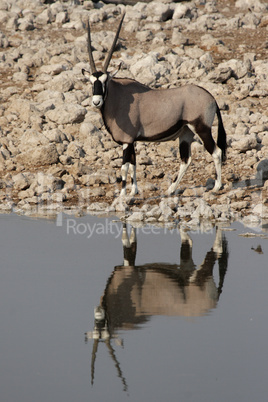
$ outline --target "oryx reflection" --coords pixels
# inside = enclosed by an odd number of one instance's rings
[[[92,384],[94,380],[94,370],[98,344],[101,341],[105,342],[117,368],[118,374],[122,380],[125,390],[127,387],[126,382],[116,358],[114,350],[111,345],[111,338],[118,338],[115,331],[134,329],[149,320],[151,316],[158,315],[190,317],[198,317],[206,315],[217,306],[223,285],[228,263],[228,251],[226,239],[220,228],[216,229],[215,239],[211,249],[207,253],[199,268],[194,264],[192,256],[192,240],[188,233],[181,228],[180,233],[181,240],[180,255],[180,264],[158,263],[152,263],[139,266],[135,266],[135,261],[137,249],[136,229],[131,227],[130,236],[124,223],[122,238],[124,258],[124,265],[115,267],[113,272],[109,278],[99,305],[94,311],[95,323],[93,331],[86,333],[86,339],[94,339],[91,368]],[[219,272],[217,282],[213,276],[213,269],[217,260]]]

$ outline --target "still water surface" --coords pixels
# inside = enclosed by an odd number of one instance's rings
[[[0,215],[0,319],[1,327],[0,394],[2,402],[48,402],[159,401],[205,402],[210,401],[265,402],[268,394],[268,262],[268,239],[239,237],[239,233],[249,231],[238,224],[232,225],[233,231],[216,229],[201,233],[145,227],[135,230],[111,219],[86,216],[79,218],[63,215],[56,221],[37,220],[15,215]]]

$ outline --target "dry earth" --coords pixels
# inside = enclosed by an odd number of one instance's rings
[[[122,151],[106,132],[99,114],[91,108],[89,84],[81,74],[81,68],[87,65],[86,38],[84,23],[89,16],[91,20],[94,54],[99,67],[111,42],[124,5],[81,2],[77,5],[64,2],[45,4],[40,1],[12,1],[13,8],[5,7],[7,2],[0,0],[0,77],[1,81],[0,132],[0,201],[2,210],[28,210],[47,207],[53,210],[73,206],[86,209],[129,211],[137,219],[144,219],[151,222],[178,219],[192,220],[205,216],[215,220],[246,219],[257,224],[268,219],[268,180],[261,180],[256,171],[261,161],[267,161],[268,141],[268,65],[267,60],[268,38],[268,9],[265,2],[245,1],[247,7],[238,7],[241,1],[224,0],[171,3],[141,3],[126,7],[127,14],[120,35],[119,46],[110,65],[113,69],[121,59],[125,63],[120,75],[134,78],[153,87],[173,87],[191,82],[204,87],[214,95],[221,109],[228,139],[227,160],[222,169],[223,188],[217,195],[208,190],[207,178],[214,177],[214,165],[211,157],[197,140],[193,145],[193,162],[181,184],[179,197],[165,198],[165,191],[176,176],[179,165],[178,140],[167,143],[137,144],[137,179],[140,192],[134,199],[116,202],[120,189],[120,170]],[[181,16],[174,18],[178,5],[186,7]],[[29,27],[23,25],[28,16]],[[267,164],[263,172],[267,176]]]

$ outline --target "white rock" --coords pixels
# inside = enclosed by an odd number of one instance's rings
[[[172,33],[171,42],[173,45],[178,46],[183,45],[187,45],[189,41],[189,39],[177,29],[174,29]]]
[[[139,211],[135,212],[127,218],[127,221],[143,221],[144,219],[144,213],[142,212],[137,212]]]
[[[200,202],[198,206],[194,212],[193,211],[192,218],[194,219],[202,217],[206,219],[210,219],[214,218],[214,215],[212,209],[204,200],[200,199]]]
[[[72,73],[65,71],[67,72],[62,72],[61,74],[57,75],[51,79],[50,77],[49,82],[47,85],[48,89],[53,88],[54,91],[65,92],[67,92],[73,89],[75,80]]]
[[[13,183],[14,183],[13,186],[14,190],[20,191],[21,190],[26,190],[30,185],[29,180],[21,173],[18,174],[12,177]]]
[[[58,129],[53,129],[49,130],[43,131],[44,136],[50,141],[48,142],[62,143],[62,142],[67,140],[67,138],[63,132]]]
[[[37,194],[41,194],[45,192],[54,192],[57,190],[62,189],[64,184],[62,180],[60,178],[56,177],[51,174],[46,174],[39,172],[37,175],[37,186],[36,190]]]
[[[249,150],[257,148],[258,144],[257,139],[255,134],[249,134],[251,135],[247,135],[243,138],[238,141],[234,141],[232,144],[232,148],[239,151],[241,153],[243,153]]]
[[[81,146],[75,142],[71,142],[68,146],[66,151],[66,155],[71,157],[75,159],[80,159],[80,158],[85,156],[85,153]]]
[[[69,124],[80,123],[83,121],[87,111],[85,108],[76,104],[64,104],[60,105],[57,105],[54,110],[50,110],[46,113],[46,117],[50,120],[58,124]]]
[[[36,23],[40,24],[45,25],[52,22],[53,18],[52,13],[50,9],[51,8],[46,8],[44,11],[39,14],[36,18]]]
[[[263,12],[267,10],[268,10],[268,5],[264,3],[266,2],[261,2],[258,0],[237,0],[235,4],[236,7],[238,8],[249,9],[249,8],[257,12]]]
[[[36,98],[37,102],[42,103],[45,101],[50,100],[57,103],[62,103],[64,100],[65,99],[63,94],[59,91],[49,89],[47,90],[46,90],[39,92]]]
[[[40,71],[42,73],[53,75],[57,75],[59,74],[67,69],[67,66],[63,64],[59,63],[58,64],[46,65],[41,66]]]
[[[172,16],[173,20],[176,20],[182,18],[191,18],[191,9],[189,5],[180,3],[175,6],[173,17]]]
[[[55,22],[58,24],[63,24],[67,22],[68,20],[68,13],[66,11],[62,11],[58,13],[57,12]]]
[[[172,18],[173,12],[173,10],[171,9],[169,4],[166,4],[155,1],[153,1],[147,4],[147,13],[149,20],[152,15],[152,20],[155,22],[163,21],[167,21],[168,19]]]
[[[13,79],[14,81],[25,82],[28,80],[28,77],[27,73],[23,72],[17,72],[13,74]]]
[[[145,42],[153,39],[153,32],[150,30],[145,30],[137,32],[136,36],[137,40],[141,42]]]
[[[239,79],[243,77],[247,74],[248,70],[247,67],[242,61],[234,59],[231,59],[226,62],[220,63],[218,66],[219,69],[224,68],[231,68],[232,72],[232,76],[236,78],[237,79]]]
[[[50,165],[58,162],[58,153],[55,144],[51,144],[47,145],[39,146],[35,148],[31,148],[28,150],[18,155],[17,156],[17,161],[22,164],[28,166],[37,166],[35,167]]]
[[[27,31],[34,30],[35,28],[34,24],[32,19],[28,17],[24,17],[26,18],[22,18],[18,19],[18,29],[22,31]]]
[[[5,34],[1,32],[0,33],[0,48],[7,48],[9,45],[9,41]]]
[[[49,141],[47,137],[42,133],[32,129],[27,129],[20,139],[20,143],[19,148],[20,152],[24,152],[29,150],[29,148],[35,148],[41,145],[48,145]]]

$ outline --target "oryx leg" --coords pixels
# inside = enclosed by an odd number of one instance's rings
[[[191,144],[193,140],[194,136],[193,132],[186,126],[185,125],[182,132],[179,137],[179,148],[181,160],[181,163],[178,175],[176,179],[173,184],[169,187],[168,191],[168,195],[176,194],[178,186],[186,172],[191,163]]]
[[[222,151],[221,150],[216,144],[212,136],[212,134],[211,127],[205,125],[205,124],[196,121],[195,125],[191,126],[191,129],[200,137],[203,142],[205,148],[212,156],[214,161],[216,173],[216,177],[215,184],[213,190],[213,191],[217,191],[222,187],[221,176]]]
[[[133,196],[136,194],[138,194],[138,191],[136,177],[136,164],[134,164],[130,163],[129,168],[131,179],[132,186],[131,193],[130,195]]]
[[[127,176],[129,169],[130,171],[132,181],[132,185],[131,196],[133,196],[138,193],[136,178],[136,159],[134,145],[133,143],[131,144],[124,144],[123,147],[123,161],[121,170],[122,178],[122,185],[121,196],[125,196],[126,194],[126,188]]]
[[[215,185],[213,190],[216,191],[220,190],[222,186],[221,178],[221,174],[222,156],[222,152],[220,148],[215,144],[215,148],[212,154],[214,161],[216,173],[216,178]]]

